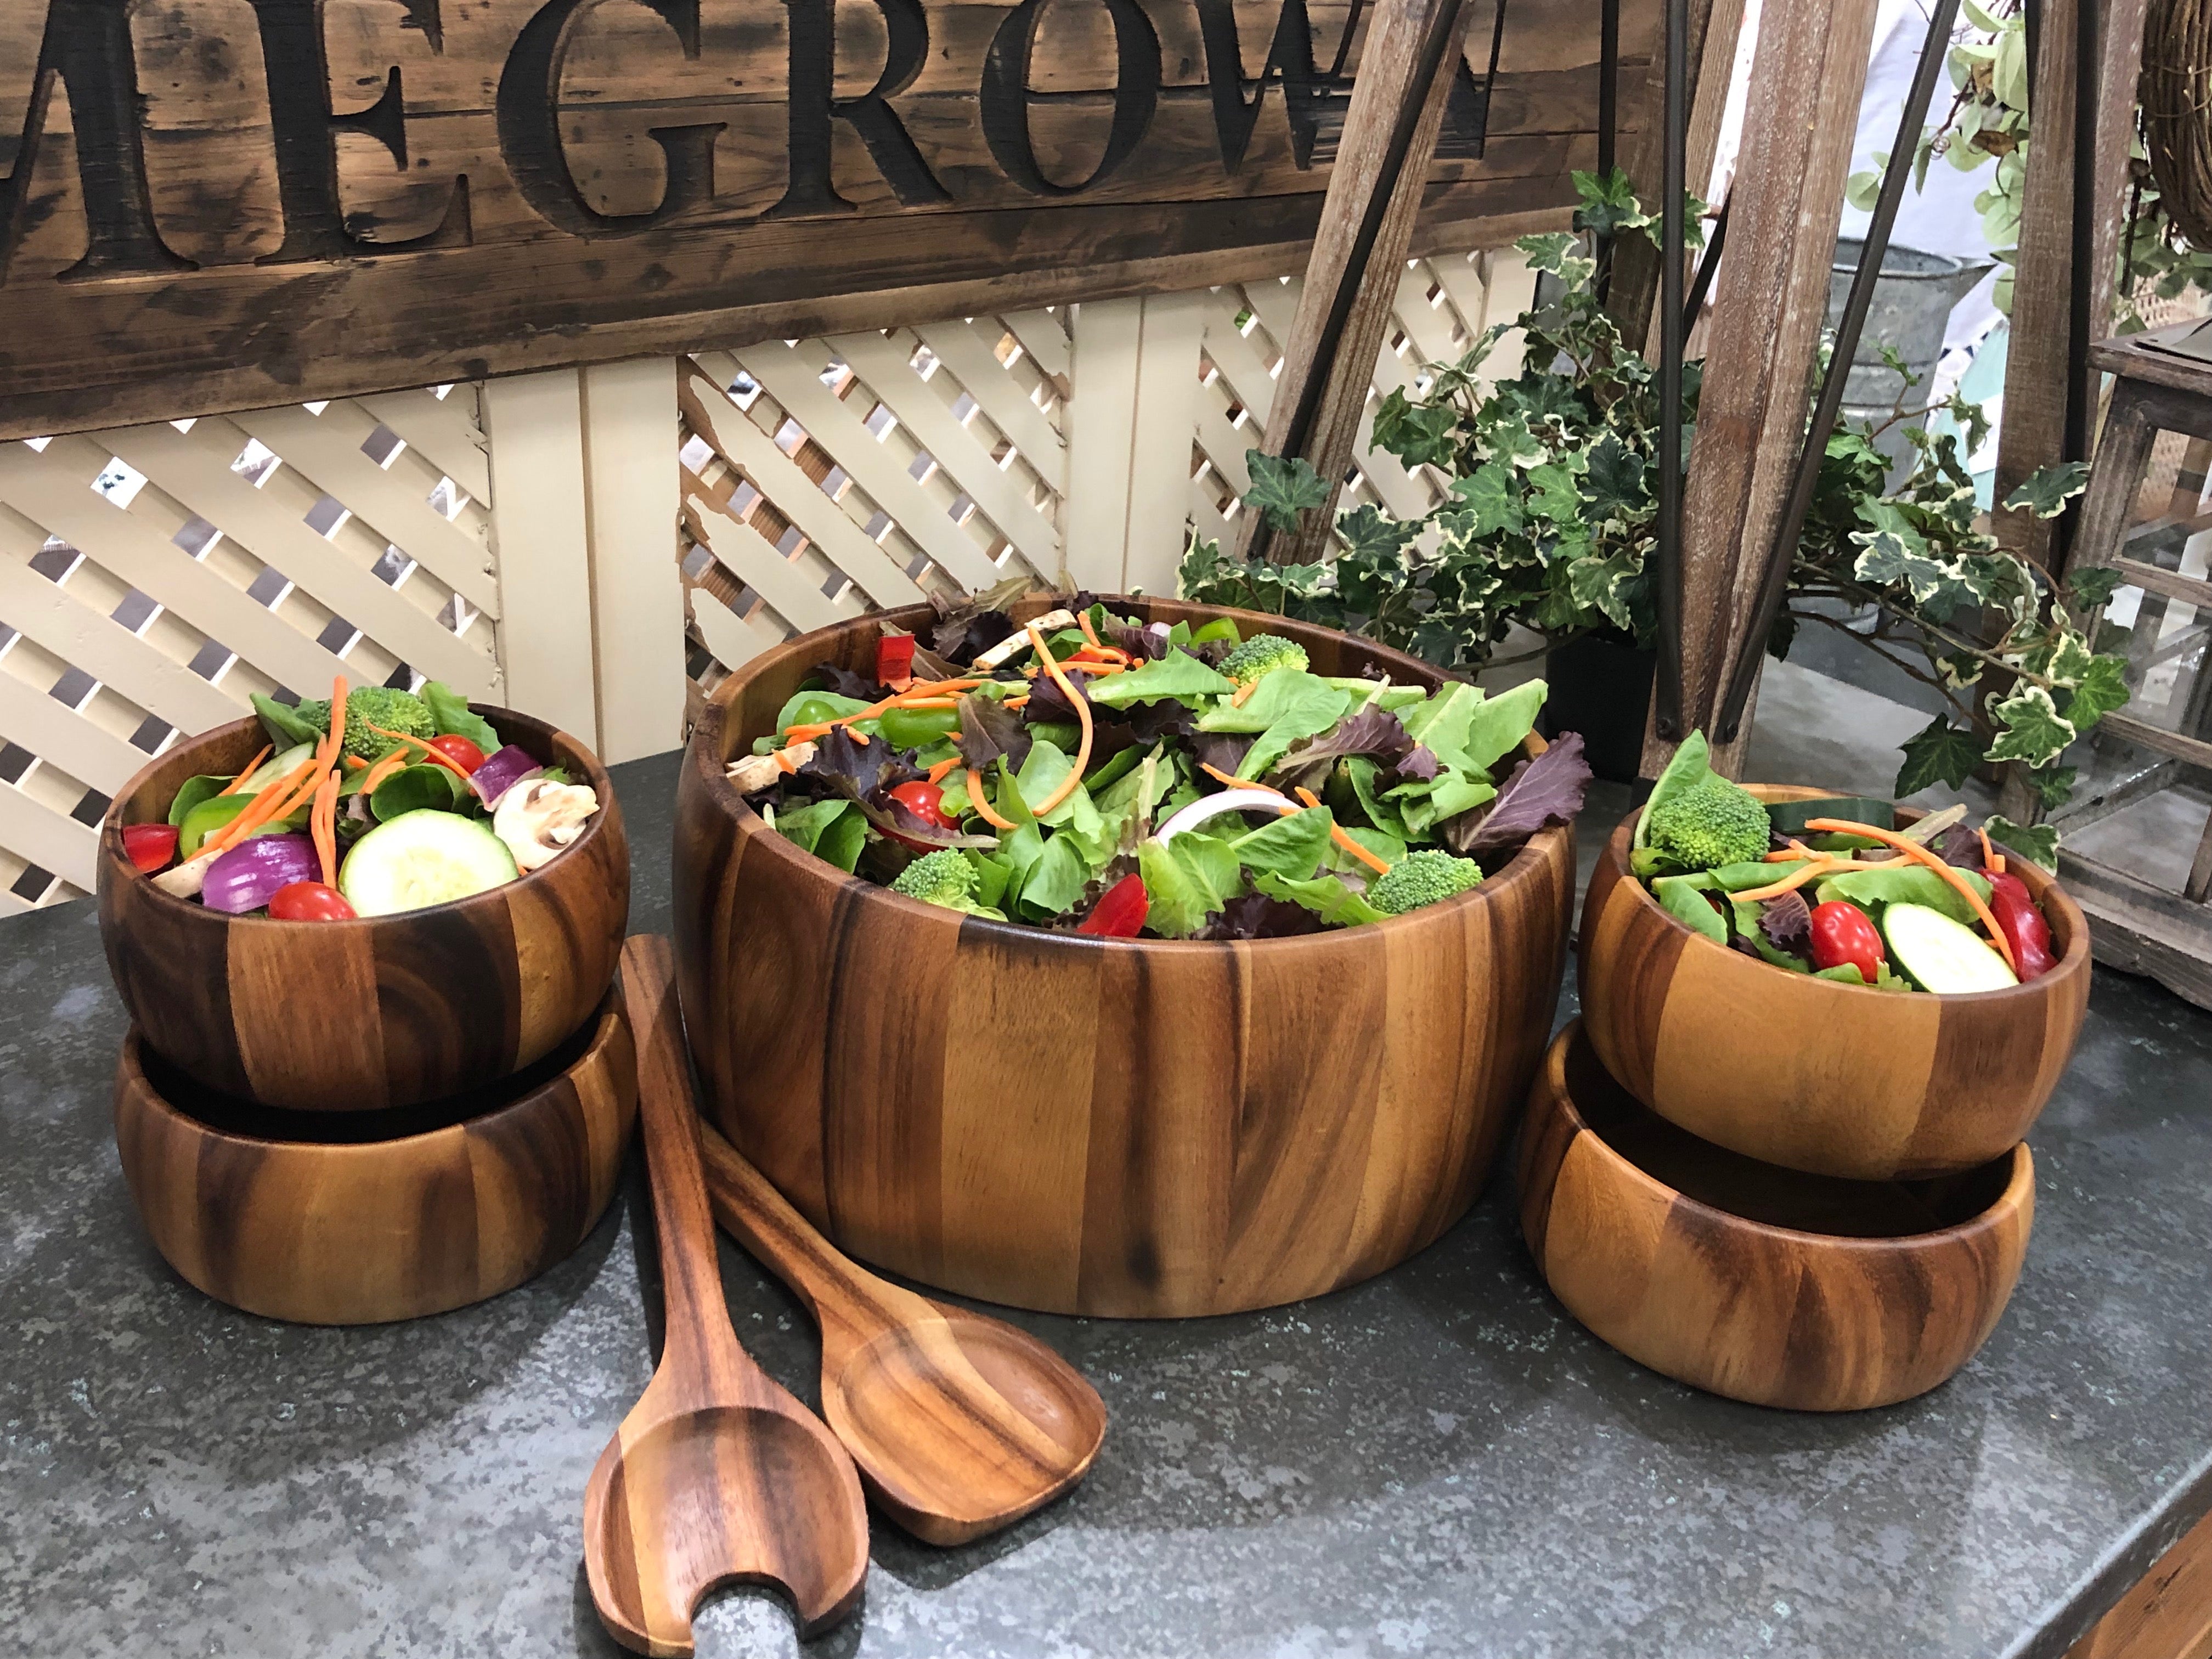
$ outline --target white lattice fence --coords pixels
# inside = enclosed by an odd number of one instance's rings
[[[407,684],[434,676],[477,696],[497,691],[497,581],[488,550],[488,472],[471,388],[459,386],[0,445],[0,913],[76,896],[91,884],[95,826],[110,795],[178,736],[239,717],[253,692],[324,696],[337,672],[359,684]]]

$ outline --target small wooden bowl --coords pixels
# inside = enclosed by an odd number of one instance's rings
[[[407,1112],[340,1116],[282,1113],[207,1092],[145,1048],[136,1029],[126,1037],[117,1075],[114,1126],[124,1171],[154,1245],[184,1279],[213,1298],[270,1318],[322,1326],[376,1323],[448,1311],[518,1286],[567,1256],[592,1229],[612,1198],[636,1110],[633,1039],[616,999],[608,996],[592,1023],[525,1074],[482,1094]]]
[[[476,1089],[525,1068],[588,1021],[610,987],[628,918],[629,859],[623,819],[604,768],[567,733],[507,709],[474,706],[505,738],[593,787],[602,805],[576,842],[548,864],[502,887],[422,911],[342,922],[295,923],[230,915],[162,892],[132,866],[122,848],[125,826],[162,820],[177,790],[191,775],[235,774],[264,743],[258,720],[242,720],[183,742],[143,769],[112,802],[101,825],[97,893],[103,943],[121,999],[149,1044],[207,1088],[273,1107],[337,1112],[402,1108]]]
[[[1986,1164],[2026,1137],[2069,1062],[2086,1006],[2091,973],[2089,931],[2080,910],[2050,876],[2021,858],[2009,861],[2045,912],[2059,960],[2049,972],[2021,986],[1966,995],[1901,994],[1796,975],[1703,938],[1666,912],[1626,868],[1636,814],[1630,814],[1603,849],[1589,887],[1579,938],[1579,983],[1589,1039],[1613,1076],[1650,1109],[1700,1138],[1760,1160],[1810,1172],[1871,1181],[1958,1172]],[[1750,785],[1770,802],[1820,798],[1820,790]]]
[[[1387,1269],[1434,1239],[1472,1203],[1539,1060],[1562,973],[1575,864],[1569,830],[1547,830],[1468,894],[1375,926],[1240,944],[1100,939],[963,916],[845,875],[768,828],[724,775],[817,664],[872,668],[878,630],[874,617],[797,639],[756,659],[720,685],[696,725],[679,786],[673,879],[680,991],[709,1117],[796,1206],[846,1252],[933,1285],[1030,1309],[1109,1316],[1188,1316],[1269,1306],[1323,1292]],[[1115,612],[1197,623],[1220,614],[1297,639],[1321,674],[1352,675],[1372,665],[1400,683],[1439,684],[1434,668],[1361,640],[1271,617],[1114,597]],[[885,619],[921,629],[933,614],[918,606]]]
[[[1855,1182],[1777,1168],[1703,1143],[1641,1106],[1607,1073],[1577,1020],[1557,1037],[1533,1088],[1518,1159],[1522,1228],[1545,1279],[1566,1309],[1605,1342],[1654,1370],[1704,1389],[1754,1404],[1816,1411],[1861,1409],[1906,1400],[1944,1382],[1982,1346],[2008,1302],[2024,1256],[2033,1215],[2033,1160],[2025,1144],[1966,1174],[1914,1182]]]

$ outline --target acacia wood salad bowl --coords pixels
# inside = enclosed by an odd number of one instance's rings
[[[880,619],[872,616],[788,641],[722,683],[696,725],[678,787],[674,902],[682,1005],[710,1117],[806,1218],[848,1253],[931,1285],[1027,1308],[1101,1316],[1182,1317],[1273,1305],[1332,1290],[1390,1267],[1441,1234],[1473,1201],[1540,1056],[1563,969],[1576,861],[1568,830],[1545,830],[1471,891],[1378,924],[1298,937],[1224,943],[1101,939],[988,921],[906,898],[807,854],[766,825],[723,775],[817,664],[872,665]],[[1317,674],[1355,675],[1372,666],[1401,684],[1440,684],[1436,669],[1369,642],[1273,617],[1116,596],[1114,611],[1170,623],[1224,616],[1303,644]],[[918,606],[881,619],[920,630],[933,614]],[[1018,621],[1049,608],[1035,599],[1011,608]]]
[[[1958,1172],[1990,1163],[2026,1136],[2069,1062],[2086,1006],[2091,971],[2089,932],[2081,913],[2050,876],[2024,859],[2008,860],[2049,921],[2057,963],[2036,979],[2006,989],[1966,994],[1903,994],[1794,974],[1702,938],[1663,909],[1626,866],[1637,815],[1632,813],[1606,844],[1589,887],[1579,936],[1579,984],[1589,1040],[1611,1074],[1645,1105],[1696,1136],[1760,1160],[1814,1173],[1871,1180]],[[1822,799],[1826,792],[1799,787],[1747,786],[1765,801]],[[1919,815],[1900,808],[1900,823]]]
[[[265,1317],[314,1324],[368,1324],[444,1312],[514,1288],[567,1256],[588,1234],[611,1200],[635,1115],[636,1085],[633,1039],[620,1008],[608,997],[586,1028],[521,1076],[470,1097],[403,1112],[364,1115],[291,1115],[213,1095],[149,1051],[136,1030],[126,1038],[117,1075],[114,1126],[124,1171],[153,1243],[181,1277],[210,1297]]]
[[[624,823],[605,771],[591,751],[562,732],[506,708],[472,705],[505,739],[593,788],[601,805],[574,843],[543,866],[500,887],[430,908],[346,921],[300,922],[232,915],[164,892],[135,869],[123,848],[124,828],[162,821],[179,787],[192,775],[235,774],[264,743],[259,722],[244,720],[182,742],[143,769],[111,804],[101,827],[97,881],[100,930],[113,977],[134,1023],[155,1050],[206,1087],[267,1105],[316,1111],[374,1111],[435,1100],[490,1083],[527,1066],[589,1021],[611,985],[628,917],[629,861]]]
[[[1517,1162],[1522,1231],[1547,1281],[1565,1307],[1601,1339],[1646,1366],[1702,1389],[1751,1403],[1802,1410],[1856,1410],[1906,1400],[1944,1382],[1980,1348],[2008,1303],[2024,1257],[2033,1213],[2033,1158],[2024,1143],[1964,1174],[1918,1182],[1856,1182],[1778,1168],[1704,1143],[1643,1107],[1607,1073],[1577,1021],[1555,1040],[1532,1091]]]

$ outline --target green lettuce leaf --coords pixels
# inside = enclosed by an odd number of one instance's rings
[[[1297,882],[1311,878],[1330,843],[1334,817],[1327,807],[1315,807],[1288,815],[1235,839],[1230,844],[1240,864],[1249,871],[1270,872]]]
[[[1461,742],[1462,759],[1457,763],[1474,774],[1486,775],[1499,759],[1518,750],[1532,731],[1547,695],[1547,682],[1536,678],[1478,702],[1471,713],[1468,726]],[[1451,765],[1454,758],[1438,750],[1439,759]]]
[[[442,683],[432,680],[425,682],[419,695],[429,711],[436,733],[460,735],[476,744],[488,757],[501,746],[501,740],[489,722],[469,709],[465,697]]]
[[[1649,822],[1653,810],[1663,802],[1696,785],[1710,774],[1709,745],[1702,732],[1695,731],[1680,744],[1656,782],[1639,816],[1631,845],[1638,850],[1645,848]]]
[[[1150,902],[1146,925],[1166,938],[1185,938],[1197,932],[1242,886],[1237,855],[1227,842],[1188,831],[1164,844],[1156,838],[1147,839],[1138,849],[1139,869]]]
[[[1262,872],[1254,877],[1254,890],[1267,896],[1302,905],[1332,926],[1348,927],[1379,921],[1389,919],[1335,875],[1320,875],[1310,880],[1292,880],[1271,872]]]
[[[1166,656],[1122,673],[1109,676],[1087,690],[1090,702],[1117,708],[1137,703],[1171,698],[1191,703],[1200,698],[1232,695],[1236,684],[1187,653],[1171,648]]]
[[[1877,903],[1910,902],[1936,909],[1964,925],[1972,926],[1976,914],[1962,896],[1938,873],[1923,865],[1899,863],[1830,877],[1816,884],[1817,902],[1842,898],[1865,908]],[[1989,881],[1977,872],[1956,872],[1987,902]]]

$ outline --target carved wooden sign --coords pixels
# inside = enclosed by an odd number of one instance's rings
[[[1237,279],[1291,269],[1314,229],[1365,28],[1367,0],[0,0],[0,437],[323,397],[678,349]],[[1478,8],[1424,207],[1425,246],[1510,237],[1573,201],[1568,171],[1595,161],[1601,0],[1468,0]],[[1657,0],[1624,0],[1620,86],[1640,87]]]

